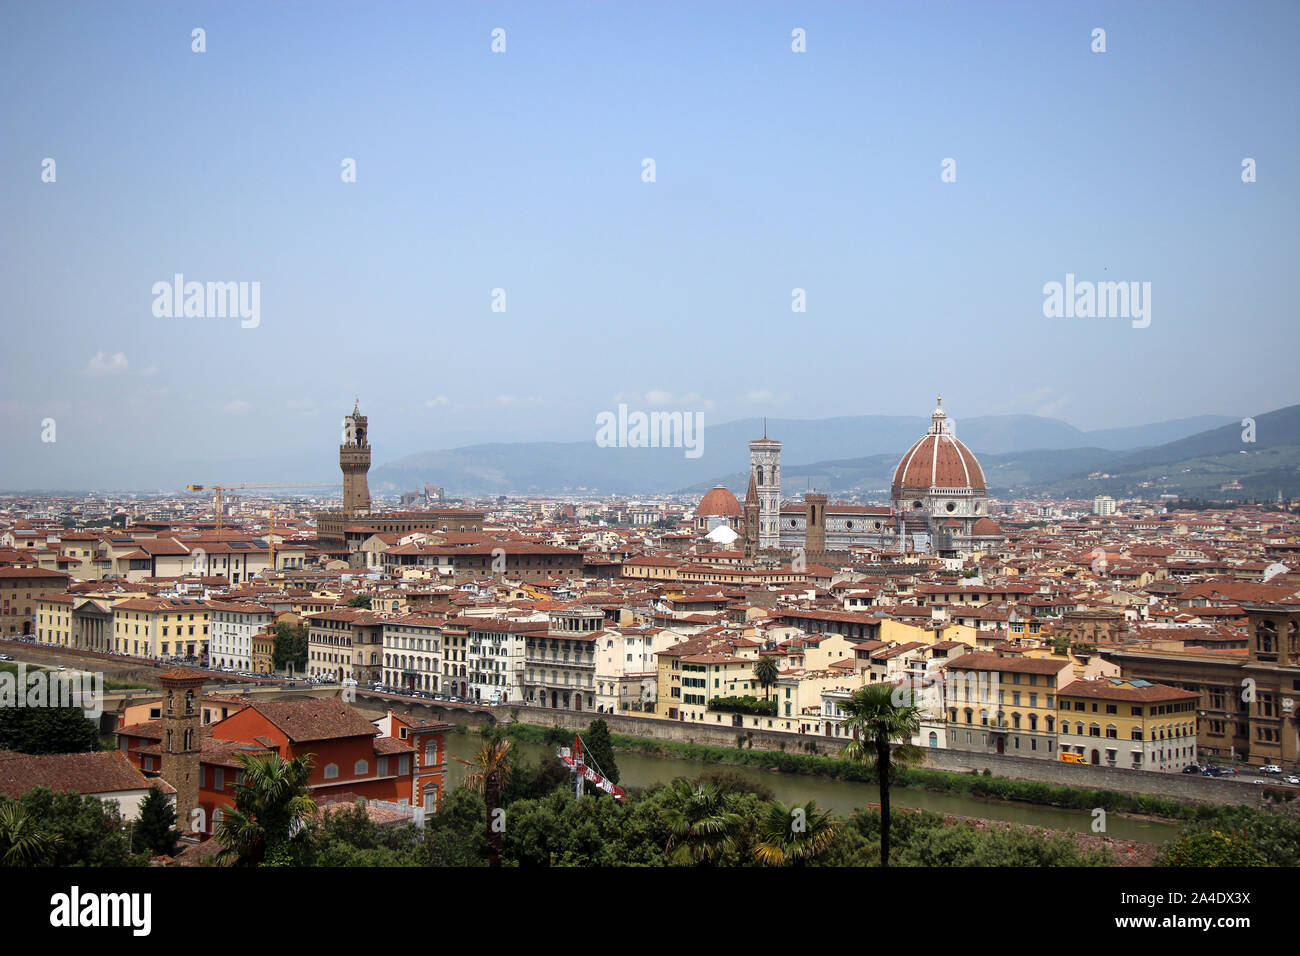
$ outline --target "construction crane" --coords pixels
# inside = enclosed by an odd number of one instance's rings
[[[277,482],[268,483],[208,484],[187,484],[187,490],[196,491],[213,491],[215,496],[216,530],[220,531],[222,527],[225,492],[237,490],[261,490],[311,488],[338,488],[340,483],[336,482]]]
[[[586,751],[580,736],[576,734],[573,748],[559,748],[557,756],[575,779],[575,796],[580,797],[584,796],[584,782],[590,782],[599,790],[612,795],[616,801],[622,802],[626,799],[624,790],[604,776]]]

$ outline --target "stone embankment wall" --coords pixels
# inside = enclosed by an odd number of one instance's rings
[[[1244,780],[1231,780],[1186,774],[1140,771],[939,748],[926,748],[924,768],[960,773],[989,771],[994,776],[1066,786],[1163,797],[1189,803],[1262,807],[1268,805],[1262,798],[1263,787],[1248,782],[1256,777],[1243,775]],[[546,708],[501,706],[493,709],[501,722],[517,721],[542,726],[558,726],[576,730],[585,729],[596,716],[606,721],[611,733],[710,746],[838,756],[843,740],[819,736],[705,725],[632,716],[565,711]]]

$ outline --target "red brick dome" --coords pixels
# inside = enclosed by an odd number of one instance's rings
[[[894,476],[892,486],[892,496],[897,499],[928,492],[931,487],[984,493],[987,489],[982,469],[972,452],[951,433],[944,411],[939,406],[933,413],[931,430],[915,443],[901,459]]]
[[[999,525],[991,519],[986,517],[980,519],[975,522],[972,528],[972,535],[979,537],[989,537],[1002,536],[1003,532]]]
[[[707,492],[700,502],[696,509],[696,517],[722,516],[729,517],[740,517],[742,513],[741,505],[735,495],[723,486],[719,485]]]

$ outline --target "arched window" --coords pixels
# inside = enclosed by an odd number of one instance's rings
[[[1032,731],[1036,731],[1037,729],[1038,718],[1036,714],[1029,714],[1029,729]]]
[[[1046,733],[1053,733],[1054,721],[1054,717],[1050,715],[1046,717]]]
[[[336,779],[339,773],[339,769],[337,765],[333,763],[325,765],[324,772],[324,779]]]
[[[363,759],[357,761],[354,766],[354,775],[361,776],[368,774],[368,762]]]
[[[1275,622],[1266,619],[1260,622],[1257,628],[1257,647],[1260,652],[1271,653],[1276,650],[1277,630]]]

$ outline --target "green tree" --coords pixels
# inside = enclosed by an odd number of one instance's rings
[[[368,595],[357,595],[348,600],[346,607],[356,608],[371,609],[371,597]]]
[[[606,722],[599,718],[592,721],[582,738],[589,763],[593,763],[606,778],[617,784],[620,778],[619,771],[615,757],[611,737]]]
[[[769,655],[761,655],[753,667],[753,675],[755,679],[764,689],[765,694],[764,701],[768,700],[770,696],[770,688],[776,684],[779,678],[779,668],[775,658]]]
[[[1157,860],[1158,865],[1177,867],[1262,866],[1270,862],[1245,832],[1225,833],[1215,828],[1182,834],[1177,840],[1163,849]]]
[[[489,849],[489,865],[495,867],[500,865],[502,842],[502,814],[501,793],[503,785],[509,778],[512,770],[509,758],[512,740],[498,736],[485,741],[473,761],[455,758],[472,769],[465,782],[466,786],[484,797],[487,841]]]
[[[881,821],[880,838],[882,867],[889,866],[890,838],[890,788],[893,781],[895,763],[903,766],[920,762],[923,756],[922,751],[910,743],[911,737],[919,731],[921,712],[909,699],[895,700],[895,690],[890,684],[875,684],[860,688],[839,706],[846,718],[841,726],[855,738],[841,751],[841,758],[860,763],[874,765],[881,799]]]
[[[291,664],[297,672],[305,671],[307,665],[308,645],[308,633],[306,628],[301,625],[292,625],[286,622],[275,624],[273,642],[273,665],[276,670],[282,670]]]
[[[770,803],[759,827],[759,841],[754,849],[758,861],[767,865],[786,865],[801,866],[825,852],[836,838],[837,822],[831,812],[818,809],[814,800],[800,806],[794,803],[788,807],[780,803]]]
[[[134,826],[132,836],[132,847],[134,852],[155,856],[176,856],[179,834],[174,828],[176,817],[173,803],[157,784],[152,784],[145,798],[140,805],[138,818]]]
[[[723,855],[736,849],[744,820],[735,810],[729,789],[687,781],[678,777],[667,790],[662,813],[670,834],[666,852],[673,861],[684,865],[713,866]]]
[[[234,807],[226,807],[214,835],[223,846],[218,858],[220,862],[244,866],[272,865],[290,861],[304,850],[309,837],[308,826],[316,817],[316,806],[310,797],[308,785],[312,763],[310,755],[302,755],[287,761],[275,752],[260,754],[236,753],[235,757],[243,769],[244,780],[236,786]]]
[[[39,821],[44,830],[58,835],[59,839],[52,852],[42,865],[61,867],[75,866],[116,867],[139,865],[148,861],[132,854],[127,829],[115,803],[69,791],[55,792],[39,786],[27,792],[16,801],[30,818]],[[0,806],[7,802],[0,797]]]
[[[468,788],[463,786],[457,788],[443,800],[437,812],[426,819],[424,839],[417,851],[417,859],[422,865],[436,867],[475,867],[484,865],[490,849],[480,822],[484,818],[485,804],[481,797]]]
[[[355,804],[328,808],[312,835],[314,848],[310,863],[314,866],[420,866],[419,851],[423,836],[413,822],[396,826],[382,826],[376,823],[362,805]]]
[[[89,752],[99,749],[100,741],[97,727],[79,708],[22,707],[1,707],[0,712],[0,748],[28,754],[56,754]]]
[[[0,808],[0,865],[7,867],[27,867],[50,864],[54,852],[62,841],[61,837],[47,828],[44,823],[16,802],[6,801]]]

